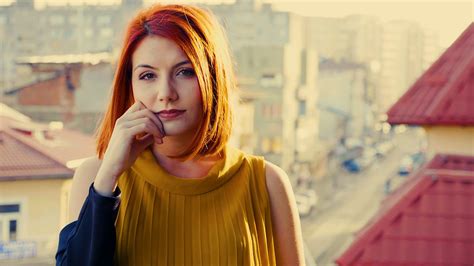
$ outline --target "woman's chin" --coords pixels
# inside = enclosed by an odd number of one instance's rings
[[[191,136],[191,131],[187,129],[175,127],[169,126],[171,127],[167,127],[165,126],[164,128],[165,132],[165,136],[164,141],[166,141],[166,137],[171,137],[175,138],[178,137],[189,138],[190,134]]]

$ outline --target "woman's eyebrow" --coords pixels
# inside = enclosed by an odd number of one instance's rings
[[[176,64],[173,68],[176,68],[182,65],[188,64],[192,63],[188,60],[185,60],[181,62]]]
[[[142,67],[147,68],[154,69],[156,68],[152,66],[147,64],[141,64],[137,65],[134,69],[135,72],[138,68]]]
[[[146,64],[141,64],[137,65],[134,69],[135,72],[136,70],[137,69],[141,67],[148,68],[156,70],[156,68],[150,65]],[[180,62],[176,64],[175,64],[173,68],[176,68],[182,65],[188,64],[192,64],[191,63],[189,60],[185,60]]]

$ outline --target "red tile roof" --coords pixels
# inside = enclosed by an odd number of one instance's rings
[[[438,155],[422,169],[407,183],[392,196],[385,201],[378,216],[371,221],[364,229],[360,231],[352,245],[337,259],[337,264],[341,266],[370,265],[388,265],[392,266],[405,265],[474,265],[474,157],[454,155]]]
[[[73,170],[71,165],[71,161],[78,160],[91,156],[95,154],[94,150],[95,146],[93,138],[71,130],[65,129],[50,131],[47,125],[36,123],[26,119],[18,119],[18,113],[5,112],[9,107],[2,106],[3,110],[0,113],[0,181],[11,180],[41,178],[70,178],[73,174]],[[48,135],[44,139],[44,132],[48,131]],[[31,132],[38,132],[35,134]]]
[[[1,131],[0,154],[3,160],[0,160],[0,181],[39,178],[69,178],[73,176],[73,171],[62,164],[58,162],[19,140],[5,131]]]
[[[471,23],[469,26],[461,35],[440,57],[411,87],[390,109],[387,113],[389,123],[394,124],[429,125],[474,125],[474,23]]]

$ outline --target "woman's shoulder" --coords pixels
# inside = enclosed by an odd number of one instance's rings
[[[265,160],[264,156],[254,154],[250,152],[245,151],[235,147],[230,148],[235,152],[236,151],[239,156],[245,158],[249,161],[253,161],[252,165],[260,169],[253,169],[257,171],[264,173],[267,185],[268,186],[284,188],[286,190],[290,186],[290,181],[288,176],[284,170],[278,166],[266,160]]]
[[[86,158],[82,163],[75,171],[76,175],[86,175],[91,180],[90,184],[94,180],[95,176],[97,173],[102,162],[102,160],[101,160],[95,156],[91,156],[91,157]]]
[[[259,168],[263,168],[263,170],[267,178],[268,179],[266,180],[271,179],[274,181],[283,181],[288,178],[288,177],[283,169],[282,169],[278,166],[266,160],[264,156],[260,155],[257,155],[252,153],[235,147],[229,146],[230,148],[229,150],[234,154],[236,154],[240,157],[247,159],[249,161],[253,161],[258,164],[260,165]]]
[[[87,196],[90,185],[94,182],[96,176],[102,161],[98,157],[93,156],[85,159],[82,163],[75,171],[72,182],[71,189],[69,207],[69,217],[70,221],[76,220],[79,214],[81,208]]]
[[[91,156],[91,157],[86,158],[82,163],[75,171],[75,173],[73,179],[73,188],[75,188],[80,187],[81,189],[86,188],[88,188],[94,181],[102,162],[102,160],[101,160],[95,156]]]
[[[82,163],[78,168],[89,169],[98,169],[103,161],[96,156],[91,156],[89,157],[85,158]]]
[[[266,172],[267,188],[269,196],[273,235],[275,236],[275,242],[277,249],[279,260],[285,265],[300,265],[304,261],[303,254],[303,245],[301,233],[300,222],[297,207],[290,180],[288,176],[283,169],[271,163],[266,161]]]
[[[267,185],[268,188],[273,190],[278,189],[276,190],[284,189],[286,190],[288,186],[292,187],[291,186],[289,178],[285,171],[278,166],[270,162],[265,160],[264,162],[265,166],[265,173],[266,177]]]

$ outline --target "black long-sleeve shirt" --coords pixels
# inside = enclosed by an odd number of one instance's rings
[[[102,196],[95,191],[92,184],[89,189],[89,193],[81,210],[78,220],[67,225],[60,231],[58,249],[56,255],[56,265],[66,266],[81,265],[79,266],[94,265],[113,265],[116,240],[115,229],[115,223],[120,203],[120,191],[118,187],[111,197]]]

